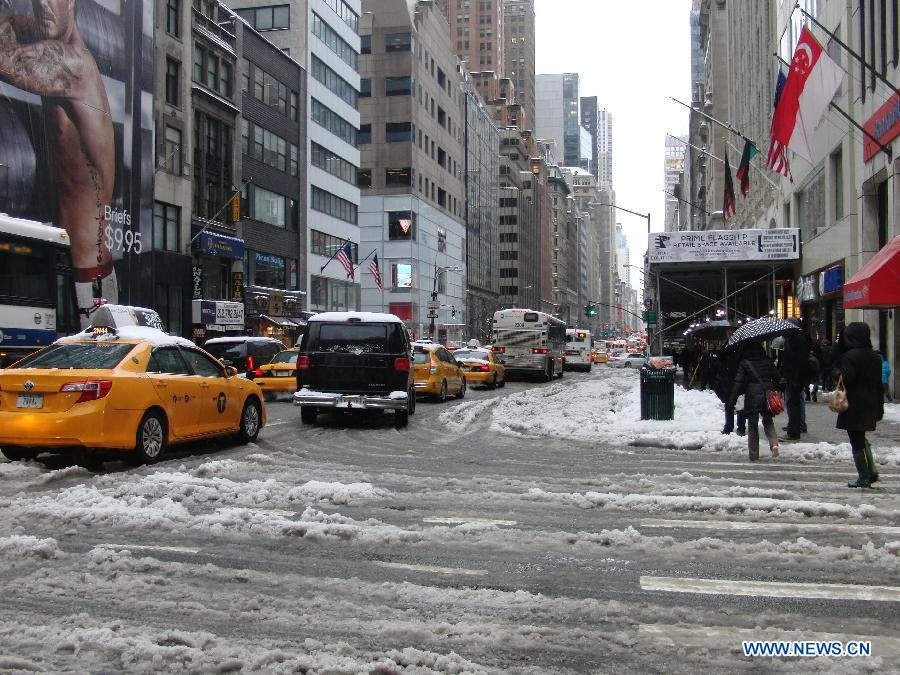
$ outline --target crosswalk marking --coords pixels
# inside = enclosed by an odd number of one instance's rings
[[[424,518],[423,522],[427,523],[444,524],[481,524],[503,526],[515,526],[518,522],[513,520],[502,520],[474,517],[432,517],[428,518]]]
[[[173,546],[155,545],[123,544],[106,543],[96,544],[96,548],[106,548],[118,550],[131,550],[140,551],[163,552],[187,553],[194,554],[198,553],[200,549],[194,548]]]
[[[453,568],[434,566],[409,564],[384,561],[373,561],[374,564],[381,567],[392,569],[400,569],[414,571],[452,575],[481,576],[488,574],[487,570],[479,570],[460,568]]]
[[[685,529],[736,530],[768,530],[772,531],[785,530],[843,532],[847,533],[870,534],[900,535],[900,527],[856,524],[814,523],[797,523],[774,521],[763,521],[759,522],[747,521],[697,520],[662,519],[644,519],[640,521],[640,527],[651,527]]]
[[[726,595],[803,598],[808,599],[861,600],[891,602],[900,602],[900,587],[852,585],[845,584],[773,582],[761,581],[640,576],[640,585],[643,590],[688,593]]]

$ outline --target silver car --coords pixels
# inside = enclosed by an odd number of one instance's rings
[[[638,369],[648,364],[648,359],[643,354],[639,353],[618,352],[609,357],[608,366],[615,368],[633,368]]]

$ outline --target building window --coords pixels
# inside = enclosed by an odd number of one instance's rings
[[[358,15],[347,3],[342,0],[325,0],[325,2],[354,32],[358,32]]]
[[[250,8],[236,10],[238,14],[250,24],[257,31],[262,32],[276,30],[286,30],[290,28],[290,5],[278,5],[273,6]]]
[[[413,51],[413,40],[411,32],[402,32],[398,33],[389,33],[385,35],[385,52],[404,52]]]
[[[413,264],[409,261],[396,262],[391,263],[391,288],[396,289],[409,289],[413,288]]]
[[[363,188],[372,188],[372,169],[359,169],[357,173],[357,183],[358,187]]]
[[[153,250],[178,252],[180,248],[179,234],[180,220],[180,207],[162,202],[156,200],[153,207]]]
[[[176,37],[180,36],[180,0],[166,0],[166,32]]]
[[[299,171],[298,160],[298,147],[272,132],[250,123],[244,118],[242,122],[242,151],[249,156],[290,175],[297,176]]]
[[[841,220],[844,216],[844,186],[843,175],[842,148],[839,147],[835,152],[831,154],[831,163],[835,221]]]
[[[356,108],[358,101],[358,93],[349,82],[340,77],[336,72],[319,59],[313,54],[311,60],[311,72],[314,78],[325,86],[345,102]]]
[[[180,71],[181,63],[167,57],[166,62],[165,89],[165,99],[168,104],[176,107],[179,105]]]
[[[361,47],[361,54],[371,54],[371,35],[360,35]]]
[[[352,224],[357,224],[358,220],[358,209],[357,205],[341,198],[316,186],[312,186],[311,191],[311,205],[312,209]]]
[[[361,124],[357,137],[359,145],[368,144],[372,143],[371,128],[371,124]]]
[[[233,180],[232,171],[232,129],[227,123],[198,110],[195,113],[192,171],[193,169],[193,188],[194,214],[200,217],[211,218],[220,214],[222,207],[231,197]]]
[[[357,178],[357,168],[351,163],[345,160],[330,150],[312,141],[311,142],[311,163],[315,166],[349,183],[356,184]]]
[[[287,211],[286,206],[290,199],[283,195],[252,185],[251,197],[250,218],[284,229],[287,225]]]
[[[355,147],[357,144],[357,131],[355,127],[317,100],[312,97],[310,115],[315,122],[342,140]]]
[[[389,76],[385,78],[385,96],[404,96],[412,94],[413,86],[413,81],[411,76]]]
[[[389,168],[385,169],[385,187],[408,186],[412,185],[412,171],[411,167],[406,167],[402,168]]]
[[[297,120],[298,108],[298,95],[286,85],[267,73],[255,64],[253,80],[253,96],[258,100],[288,116],[293,120]]]
[[[360,88],[359,97],[362,98],[371,97],[371,78],[361,78],[360,83]]]
[[[154,307],[170,334],[179,335],[183,334],[182,315],[183,310],[182,287],[178,285],[155,284]]]
[[[445,228],[437,227],[437,243],[439,252],[446,252],[446,248],[447,236]]]
[[[346,240],[317,230],[310,230],[310,253],[330,257],[335,255],[341,247],[345,244]],[[351,242],[351,258],[354,263],[358,262],[358,244]]]
[[[161,167],[173,174],[180,175],[182,170],[183,162],[183,143],[181,130],[171,126],[166,125],[164,133],[163,157]]]
[[[396,142],[411,142],[413,138],[413,126],[411,122],[388,122],[385,126],[385,141],[389,143]]]
[[[409,211],[394,211],[388,213],[389,235],[389,240],[415,240],[415,214]]]
[[[313,34],[317,37],[355,71],[358,71],[358,55],[356,51],[332,29],[330,25],[314,12],[313,15]]]
[[[255,269],[252,282],[254,285],[277,289],[285,289],[287,284],[286,265],[286,259],[280,256],[254,252]]]
[[[193,80],[226,97],[231,97],[232,64],[212,51],[201,45],[195,43],[194,71]]]

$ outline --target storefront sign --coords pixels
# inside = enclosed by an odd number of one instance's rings
[[[237,271],[239,272],[232,272],[232,300],[236,302],[243,302],[243,289],[244,277],[243,272]]]
[[[199,236],[194,243],[194,250],[203,253],[216,256],[234,259],[243,259],[245,250],[244,240],[207,231],[209,230],[200,232]]]
[[[800,255],[800,237],[798,228],[776,229],[715,230],[654,233],[649,234],[648,251],[649,263],[714,262],[768,261],[779,260],[797,260]]]
[[[838,265],[821,272],[819,276],[819,290],[822,295],[837,293],[843,289],[843,265]]]
[[[192,305],[192,323],[205,325],[209,327],[214,325],[223,326],[244,326],[244,306],[240,303],[224,301],[193,300]]]
[[[882,144],[886,146],[900,134],[900,94],[895,92],[864,124],[864,129]],[[868,135],[864,134],[863,158],[865,163],[873,158],[881,149],[877,143]]]
[[[197,300],[202,299],[202,292],[203,270],[202,266],[196,265],[198,266],[192,266],[192,299]]]

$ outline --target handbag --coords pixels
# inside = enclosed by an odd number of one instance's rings
[[[747,359],[746,363],[757,382],[765,388],[767,408],[770,414],[774,416],[783,413],[785,409],[783,398],[781,392],[775,389],[775,385],[771,381],[767,384],[762,381],[751,362]]]
[[[838,379],[834,393],[829,403],[829,408],[834,412],[839,414],[847,411],[849,407],[849,403],[842,375]]]

